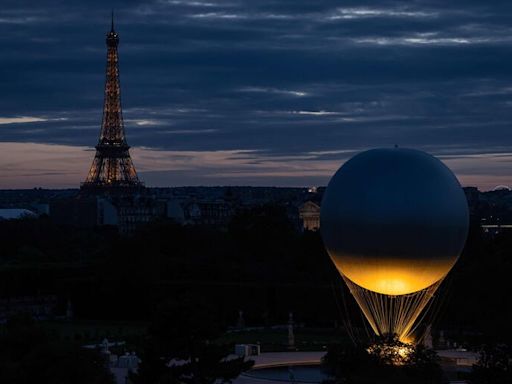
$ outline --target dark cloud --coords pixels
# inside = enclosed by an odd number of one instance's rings
[[[105,56],[104,36],[109,27],[110,9],[116,8],[116,27],[121,37],[120,56],[122,90],[128,139],[132,146],[165,151],[219,151],[248,150],[256,163],[260,156],[298,156],[315,152],[315,160],[344,160],[348,151],[396,144],[424,149],[442,156],[464,156],[507,152],[512,139],[510,127],[512,98],[512,18],[512,3],[497,1],[388,1],[358,2],[283,0],[248,1],[238,0],[200,0],[102,1],[3,1],[0,13],[0,47],[4,53],[0,66],[1,101],[0,106],[0,141],[85,146],[95,145],[101,117]],[[311,184],[323,179],[305,172],[306,176],[290,175],[294,183]],[[167,173],[187,183],[182,171],[159,170],[147,175],[153,180]],[[258,184],[275,184],[275,179],[260,177]],[[219,167],[218,183],[227,180]],[[464,162],[464,172],[471,168]],[[478,157],[467,159],[477,163]],[[202,177],[198,170],[193,177]]]

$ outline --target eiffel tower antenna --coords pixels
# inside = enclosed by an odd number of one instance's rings
[[[86,179],[81,185],[82,190],[105,190],[141,188],[143,185],[139,180],[129,152],[129,147],[125,135],[121,104],[118,59],[118,49],[119,37],[114,28],[114,17],[112,10],[111,19],[111,31],[106,35],[107,54],[106,77],[105,85],[103,115],[99,140],[96,146],[96,154]]]

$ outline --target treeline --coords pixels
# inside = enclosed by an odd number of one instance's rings
[[[114,228],[81,229],[56,226],[47,218],[0,222],[0,294],[2,298],[50,293],[59,295],[62,312],[68,299],[72,302],[75,316],[86,319],[148,320],[160,303],[170,298],[184,295],[200,297],[214,304],[219,318],[227,325],[235,325],[241,309],[247,325],[285,323],[291,310],[297,322],[312,326],[344,325],[349,319],[352,325],[362,325],[361,316],[325,251],[319,234],[312,232],[298,233],[287,219],[286,210],[278,206],[263,206],[237,215],[227,229],[208,227],[184,227],[169,221],[154,222],[130,236],[120,236]],[[507,294],[512,268],[510,254],[512,250],[512,234],[505,233],[495,237],[485,237],[476,223],[471,229],[466,249],[438,295],[435,307],[440,310],[433,328],[453,330],[464,338],[474,335],[475,343],[481,335],[507,340],[506,325],[511,323],[512,315]]]
[[[68,340],[63,340],[57,336],[48,332],[30,317],[25,315],[19,315],[10,319],[0,329],[0,382],[16,384],[47,383],[102,384],[114,384],[115,380],[105,364],[105,358],[97,351],[83,348],[81,345]]]

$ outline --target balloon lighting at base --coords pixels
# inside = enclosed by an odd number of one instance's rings
[[[389,345],[385,343],[379,344],[374,344],[368,347],[367,352],[373,355],[377,355],[381,361],[386,362],[392,365],[408,365],[410,358],[414,352],[414,346],[411,344],[401,343],[394,345]]]

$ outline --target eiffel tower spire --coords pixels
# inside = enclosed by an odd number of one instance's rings
[[[114,28],[114,19],[112,10],[111,30],[106,35],[107,55],[106,78],[104,99],[103,116],[99,140],[96,146],[96,154],[86,179],[82,185],[82,189],[94,189],[131,188],[141,187],[142,185],[138,178],[129,153],[129,147],[126,140],[121,105],[118,60],[118,48],[119,38]]]

